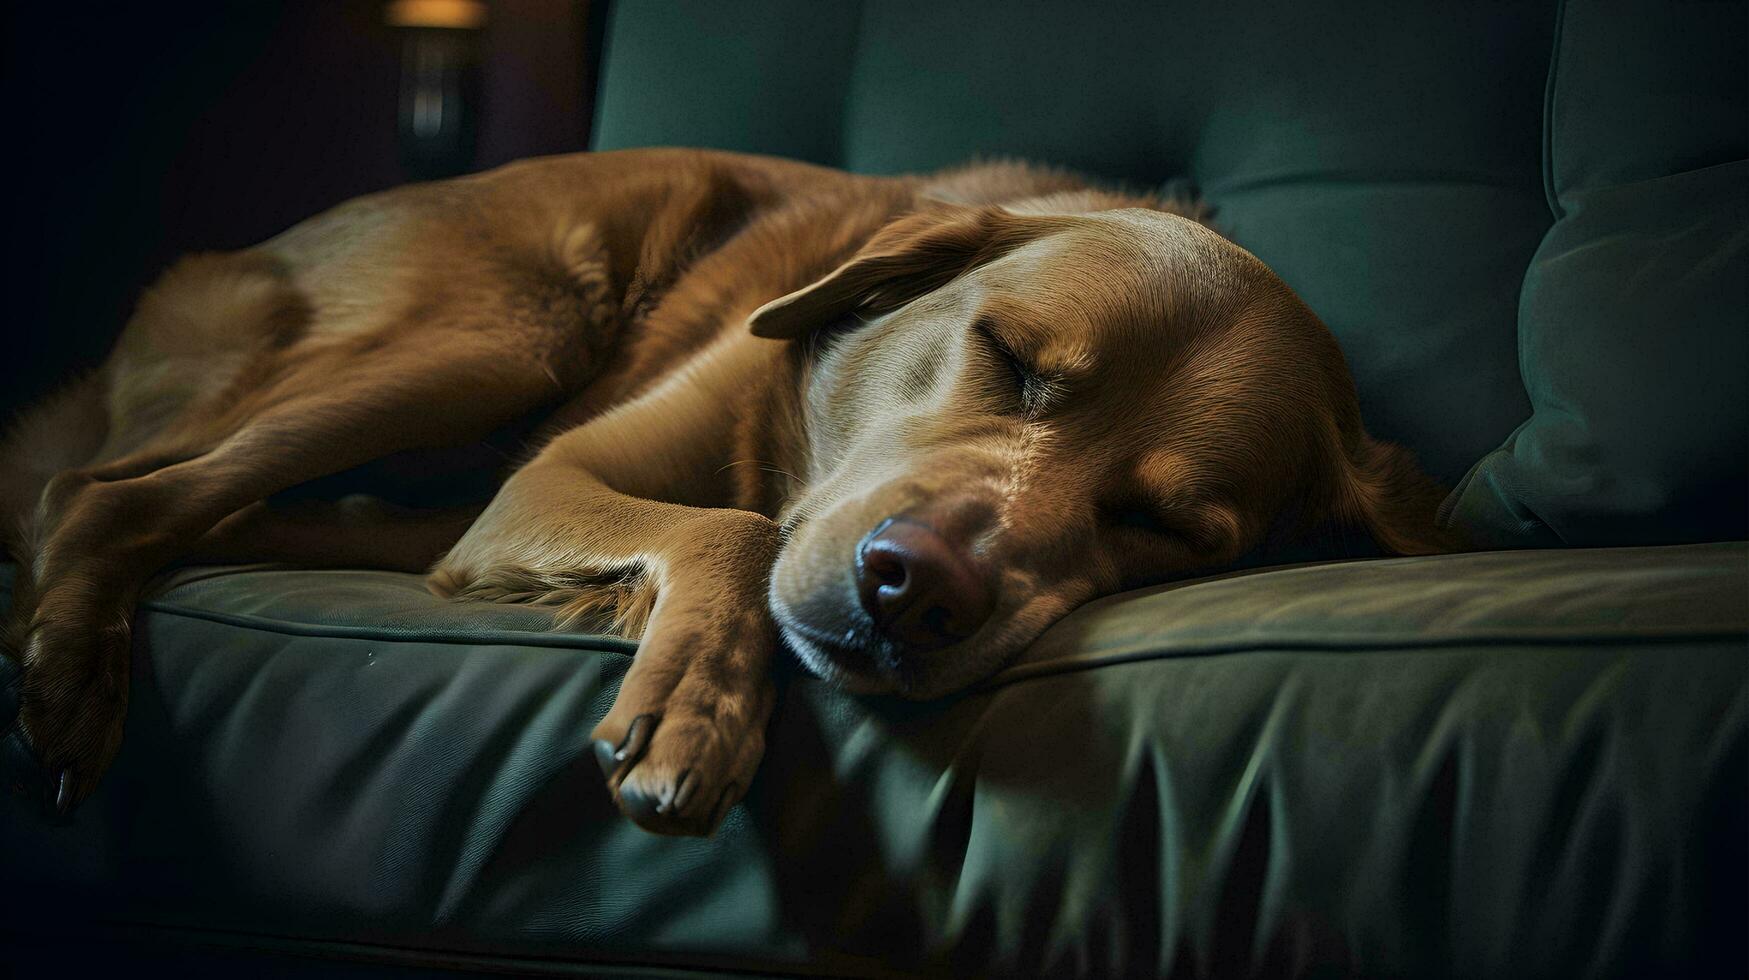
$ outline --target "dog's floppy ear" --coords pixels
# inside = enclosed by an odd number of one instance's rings
[[[1411,452],[1403,448],[1362,434],[1353,449],[1349,450],[1341,475],[1343,486],[1337,496],[1338,520],[1364,529],[1381,550],[1394,555],[1421,555],[1462,551],[1466,544],[1461,533],[1438,524],[1438,511],[1447,492],[1420,469]]]
[[[748,318],[754,336],[791,340],[854,311],[875,312],[892,309],[944,285],[965,270],[997,256],[1032,236],[1036,220],[1014,215],[997,208],[933,204],[927,210],[915,212],[886,225],[848,261],[810,285],[764,304]]]

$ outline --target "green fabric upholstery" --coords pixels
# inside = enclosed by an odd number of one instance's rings
[[[979,155],[1018,154],[1145,186],[1186,175],[1202,186],[1225,230],[1276,268],[1332,326],[1349,354],[1374,433],[1410,444],[1455,491],[1448,516],[1511,551],[1243,571],[1111,597],[1074,612],[1007,671],[971,692],[923,706],[846,695],[805,677],[787,677],[759,777],[713,840],[657,839],[617,816],[586,746],[634,652],[624,639],[551,630],[540,609],[438,602],[410,575],[252,568],[182,570],[159,584],[137,618],[127,738],[112,772],[66,827],[44,818],[41,781],[15,727],[18,667],[0,657],[0,876],[12,901],[0,921],[0,970],[61,975],[158,963],[231,973],[458,967],[600,976],[675,976],[714,971],[1453,976],[1742,976],[1748,969],[1749,545],[1529,550],[1539,545],[1744,537],[1745,208],[1744,4],[1637,0],[1454,4],[1232,4],[627,0],[609,9],[595,138],[600,148],[667,143],[767,152],[873,172],[935,168]]]
[[[1072,167],[1145,187],[1188,175],[1216,208],[1217,223],[1300,292],[1344,343],[1374,433],[1406,443],[1449,485],[1529,414],[1517,368],[1514,311],[1524,268],[1550,222],[1540,178],[1542,94],[1555,16],[1542,5],[1277,4],[1014,4],[1003,0],[724,4],[700,0],[642,0],[610,11],[595,133],[597,149],[674,143],[786,155],[867,172],[915,171],[952,165],[978,156],[1013,155]]]
[[[1716,546],[1506,553],[1317,565],[1219,576],[1100,600],[1059,623],[1021,663],[976,691],[928,706],[849,697],[806,678],[789,683],[753,793],[711,841],[653,838],[614,814],[585,746],[628,664],[623,640],[549,632],[535,609],[444,605],[409,575],[208,569],[171,580],[141,615],[127,743],[114,771],[69,827],[44,826],[27,794],[0,802],[0,837],[12,889],[33,896],[0,929],[46,929],[67,917],[246,938],[313,954],[596,971],[624,959],[696,967],[1122,972],[1285,968],[1299,962],[1375,974],[1501,976],[1743,970],[1743,834],[1749,738],[1749,548]]]
[[[1482,460],[1447,503],[1454,519],[1486,543],[1502,546],[1696,541],[1749,536],[1749,282],[1749,21],[1743,4],[1567,1],[1549,91],[1547,173],[1551,206],[1560,217],[1533,258],[1521,300],[1520,361],[1535,413],[1501,448]]]

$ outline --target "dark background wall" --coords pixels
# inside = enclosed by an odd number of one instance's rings
[[[10,214],[6,224],[4,356],[0,358],[0,416],[8,417],[70,373],[100,361],[142,288],[181,253],[253,244],[343,199],[406,182],[396,131],[402,35],[385,24],[383,0],[252,0],[248,3],[126,4],[93,14],[91,5],[15,4],[3,8],[3,83]],[[484,32],[477,169],[523,157],[583,149],[588,131],[588,80],[584,65],[586,12],[583,0],[493,0]]]

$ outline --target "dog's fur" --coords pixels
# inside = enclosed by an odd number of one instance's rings
[[[707,833],[749,785],[774,699],[768,665],[782,638],[812,670],[857,689],[933,697],[987,677],[1077,603],[1137,584],[1231,563],[1267,542],[1353,525],[1396,554],[1446,548],[1431,519],[1440,493],[1401,450],[1367,437],[1340,349],[1318,320],[1261,262],[1203,226],[1193,204],[1102,191],[1067,173],[991,163],[921,178],[868,178],[777,160],[708,152],[647,150],[553,158],[354,200],[245,252],[188,258],[149,290],[103,368],[22,418],[4,447],[0,489],[20,574],[8,645],[24,663],[21,722],[63,808],[88,795],[117,749],[125,712],[131,611],[149,577],[174,562],[254,559],[427,570],[433,590],[456,598],[551,603],[562,623],[605,614],[642,643],[612,710],[593,733],[614,796],[624,813],[657,832]],[[864,535],[894,515],[927,528],[990,583],[993,613],[970,635],[925,651],[894,644],[859,607],[851,564]],[[538,451],[492,494],[422,511],[354,499],[286,501],[283,491],[338,474],[507,475],[466,450],[508,433]]]

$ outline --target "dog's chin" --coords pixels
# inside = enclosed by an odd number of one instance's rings
[[[780,624],[779,631],[784,642],[804,667],[817,677],[840,689],[852,694],[906,696],[897,678],[872,671],[853,668],[845,663],[852,657],[844,650],[829,651],[826,643],[812,639],[801,631],[786,624]]]
[[[774,602],[773,610],[781,638],[803,666],[817,677],[845,691],[857,694],[909,696],[909,679],[894,669],[891,658],[884,659],[855,633],[847,634],[842,642],[824,635],[819,629],[803,624]]]
[[[919,669],[906,670],[896,665],[894,657],[882,655],[868,645],[852,646],[836,643],[785,615],[776,617],[782,639],[803,667],[822,680],[851,694],[892,696],[908,700],[922,701],[940,698],[971,686],[994,670],[970,677],[955,677],[952,672],[929,672]],[[954,650],[935,651],[934,656],[954,656]]]

